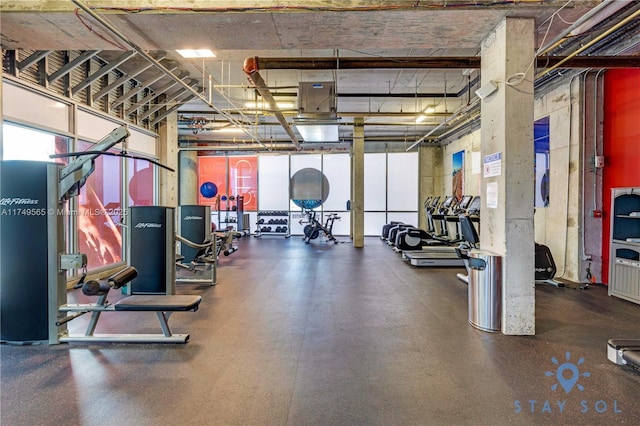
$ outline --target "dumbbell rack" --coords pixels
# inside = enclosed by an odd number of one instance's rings
[[[277,211],[258,211],[257,214],[256,230],[255,237],[259,237],[266,235],[284,236],[286,238],[290,238],[290,230],[289,211],[281,210]]]

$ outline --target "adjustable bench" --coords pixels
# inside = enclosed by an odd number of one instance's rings
[[[195,295],[135,295],[124,298],[111,305],[106,299],[107,295],[111,288],[119,288],[137,275],[137,271],[130,267],[110,278],[107,283],[99,283],[95,281],[85,282],[82,288],[85,295],[99,295],[97,303],[85,304],[68,304],[62,305],[57,309],[61,312],[75,312],[75,314],[65,317],[56,324],[60,326],[90,311],[92,315],[84,335],[72,335],[65,333],[59,338],[59,342],[109,342],[132,343],[186,343],[189,339],[189,334],[172,334],[168,324],[169,317],[175,312],[197,311],[201,302],[201,296]],[[155,312],[160,323],[162,334],[94,334],[99,319],[102,312]]]

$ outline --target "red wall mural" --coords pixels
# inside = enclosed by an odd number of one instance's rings
[[[609,263],[610,213],[611,188],[620,187],[640,187],[640,95],[640,70],[636,69],[607,70],[604,82],[604,145],[605,167],[603,173],[603,263],[602,268],[603,282],[608,282]]]
[[[257,172],[258,162],[256,156],[204,157],[199,157],[198,166],[198,184],[199,186],[206,182],[212,182],[218,187],[218,196],[236,196],[240,195],[244,196],[244,211],[257,211]],[[210,205],[213,209],[217,208],[216,204],[216,198],[205,198],[199,193],[198,203],[201,205]],[[224,203],[220,209],[225,210]],[[227,159],[228,161],[228,171],[227,168]]]

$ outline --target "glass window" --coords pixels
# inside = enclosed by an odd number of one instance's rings
[[[386,211],[387,206],[386,195],[387,197],[386,158],[386,154],[382,153],[377,153],[373,154],[364,154],[364,207],[365,211]]]
[[[418,152],[413,152],[409,153],[389,153],[387,161],[387,211],[417,211],[418,207],[418,183],[419,179],[418,162]]]
[[[128,195],[128,206],[149,206],[154,205],[155,192],[154,177],[154,169],[153,164],[146,160],[127,158],[128,181],[127,189]]]
[[[284,155],[280,156],[276,155],[261,155],[259,158],[259,173],[258,186],[260,202],[259,207],[262,210],[289,210],[289,157]]]
[[[93,269],[122,261],[122,232],[121,227],[115,224],[120,222],[122,205],[122,168],[120,158],[106,155],[101,155],[94,160],[95,168],[80,191],[78,199],[78,250],[88,256],[88,269]],[[79,140],[78,147],[80,151],[90,149],[94,144]],[[113,150],[109,152],[118,152]]]
[[[51,160],[48,155],[64,153],[68,152],[68,138],[61,136],[16,125],[5,123],[3,126],[3,160],[10,160],[51,161],[67,163],[66,159]]]
[[[327,154],[323,156],[323,172],[330,184],[330,191],[327,199],[323,206],[323,210],[340,211],[345,211],[347,207],[347,201],[350,200],[351,192],[351,159],[349,154]],[[335,228],[344,228],[344,225],[348,223],[344,217],[349,215],[341,215],[343,218],[341,222],[335,221]]]

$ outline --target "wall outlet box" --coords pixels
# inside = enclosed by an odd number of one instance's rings
[[[596,168],[603,168],[605,164],[605,157],[603,156],[595,156],[595,161],[594,163]]]
[[[481,99],[485,99],[496,91],[498,90],[498,86],[492,81],[491,81],[481,87],[477,90],[475,92],[477,96]]]

